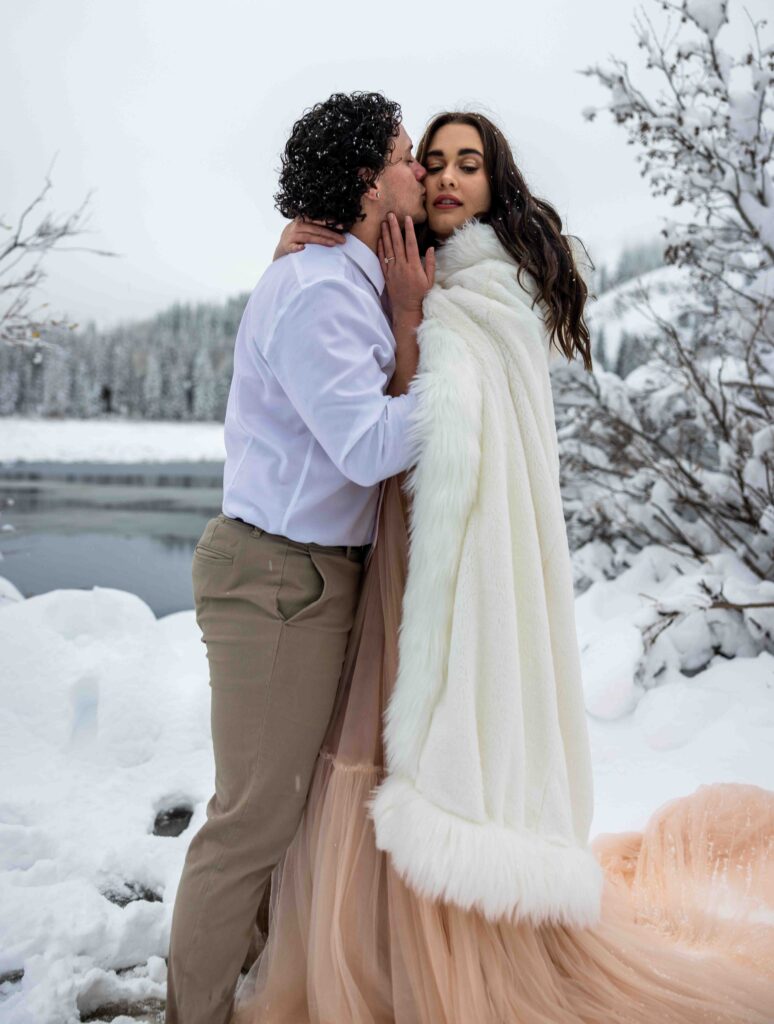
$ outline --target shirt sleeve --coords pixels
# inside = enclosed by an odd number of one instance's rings
[[[376,355],[384,350],[385,338],[376,317],[373,301],[357,286],[342,279],[325,279],[304,287],[279,314],[262,355],[301,418],[340,472],[360,486],[371,486],[410,467],[417,457],[410,427],[417,398],[413,391],[394,397],[384,394],[389,380]]]

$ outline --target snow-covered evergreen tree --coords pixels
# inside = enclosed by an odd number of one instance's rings
[[[10,346],[0,345],[0,416],[11,415],[16,412],[20,391],[20,374],[14,350]]]
[[[143,385],[142,414],[146,417],[153,419],[163,418],[162,393],[162,377],[159,356],[155,350],[151,350],[147,355]]]
[[[61,347],[53,347],[43,353],[43,359],[41,364],[42,374],[42,399],[40,411],[43,416],[65,416],[71,407],[71,356],[70,352]]]
[[[196,353],[193,366],[193,417],[198,420],[210,420],[215,418],[216,398],[215,380],[212,365],[209,354],[203,346]]]

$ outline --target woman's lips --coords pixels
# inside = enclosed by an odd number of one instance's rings
[[[463,205],[459,200],[452,196],[444,195],[439,195],[433,204],[434,208],[441,209],[455,209]]]

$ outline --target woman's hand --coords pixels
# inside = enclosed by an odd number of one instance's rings
[[[388,293],[394,314],[408,313],[421,314],[423,299],[434,283],[435,271],[435,252],[432,247],[427,250],[423,266],[420,256],[412,219],[409,215],[405,219],[405,241],[401,233],[397,218],[394,213],[388,213],[387,221],[382,222],[381,237],[377,243],[377,252],[385,279]]]
[[[313,220],[307,220],[302,217],[297,217],[284,228],[273,257],[273,261],[287,254],[302,251],[307,243],[321,244],[329,247],[344,243],[346,239],[344,234],[326,226],[325,221]]]

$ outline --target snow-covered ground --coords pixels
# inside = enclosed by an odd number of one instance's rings
[[[0,418],[0,464],[18,461],[33,462],[92,462],[115,463],[197,461],[224,461],[225,453],[222,423],[139,421],[110,419],[79,420],[6,418]]]
[[[151,1005],[164,998],[166,955],[174,897],[188,842],[203,822],[213,782],[207,665],[193,611],[157,618],[137,596],[112,589],[54,591],[25,601],[8,582],[0,580],[0,979],[0,1020],[5,1024],[70,1024],[82,1016],[101,1020],[100,1008]],[[576,600],[576,609],[595,776],[596,808],[591,834],[639,828],[657,807],[710,781],[741,781],[774,789],[774,657],[756,650],[754,626],[741,615],[735,624],[703,611],[696,589],[697,567],[659,548],[649,548],[615,581],[600,579]],[[224,458],[222,423],[27,420],[0,418],[0,461],[112,462],[219,461]],[[730,600],[757,604],[774,599],[774,584],[761,584],[728,555],[711,567]],[[662,609],[685,612],[649,654],[646,687],[658,676],[660,685],[644,689],[635,672],[643,662],[642,632],[656,616],[656,601]],[[153,834],[157,814],[171,808],[190,808],[194,817],[177,838]],[[771,610],[755,612],[758,624],[774,632]],[[105,1020],[130,1020],[105,1009]],[[597,561],[590,545],[583,558]]]
[[[166,955],[173,902],[187,844],[203,822],[213,780],[206,657],[192,611],[157,619],[137,596],[116,590],[56,591],[25,600],[7,583],[0,584],[0,850],[0,976],[12,975],[0,988],[0,1019],[6,1024],[65,1024],[104,1007],[164,998]],[[688,619],[677,647],[690,647],[706,667],[691,677],[679,674],[680,654],[667,660],[663,684],[644,693],[632,680],[641,652],[640,627],[652,613],[652,598],[671,608],[688,602],[686,566],[661,549],[648,549],[616,581],[598,580],[576,601],[595,773],[596,812],[591,834],[638,828],[661,803],[713,781],[740,781],[774,788],[774,658],[765,653],[728,660],[713,656],[699,622]],[[194,811],[188,830],[173,838],[152,834],[158,812],[181,805]],[[739,571],[738,588],[751,585]]]

